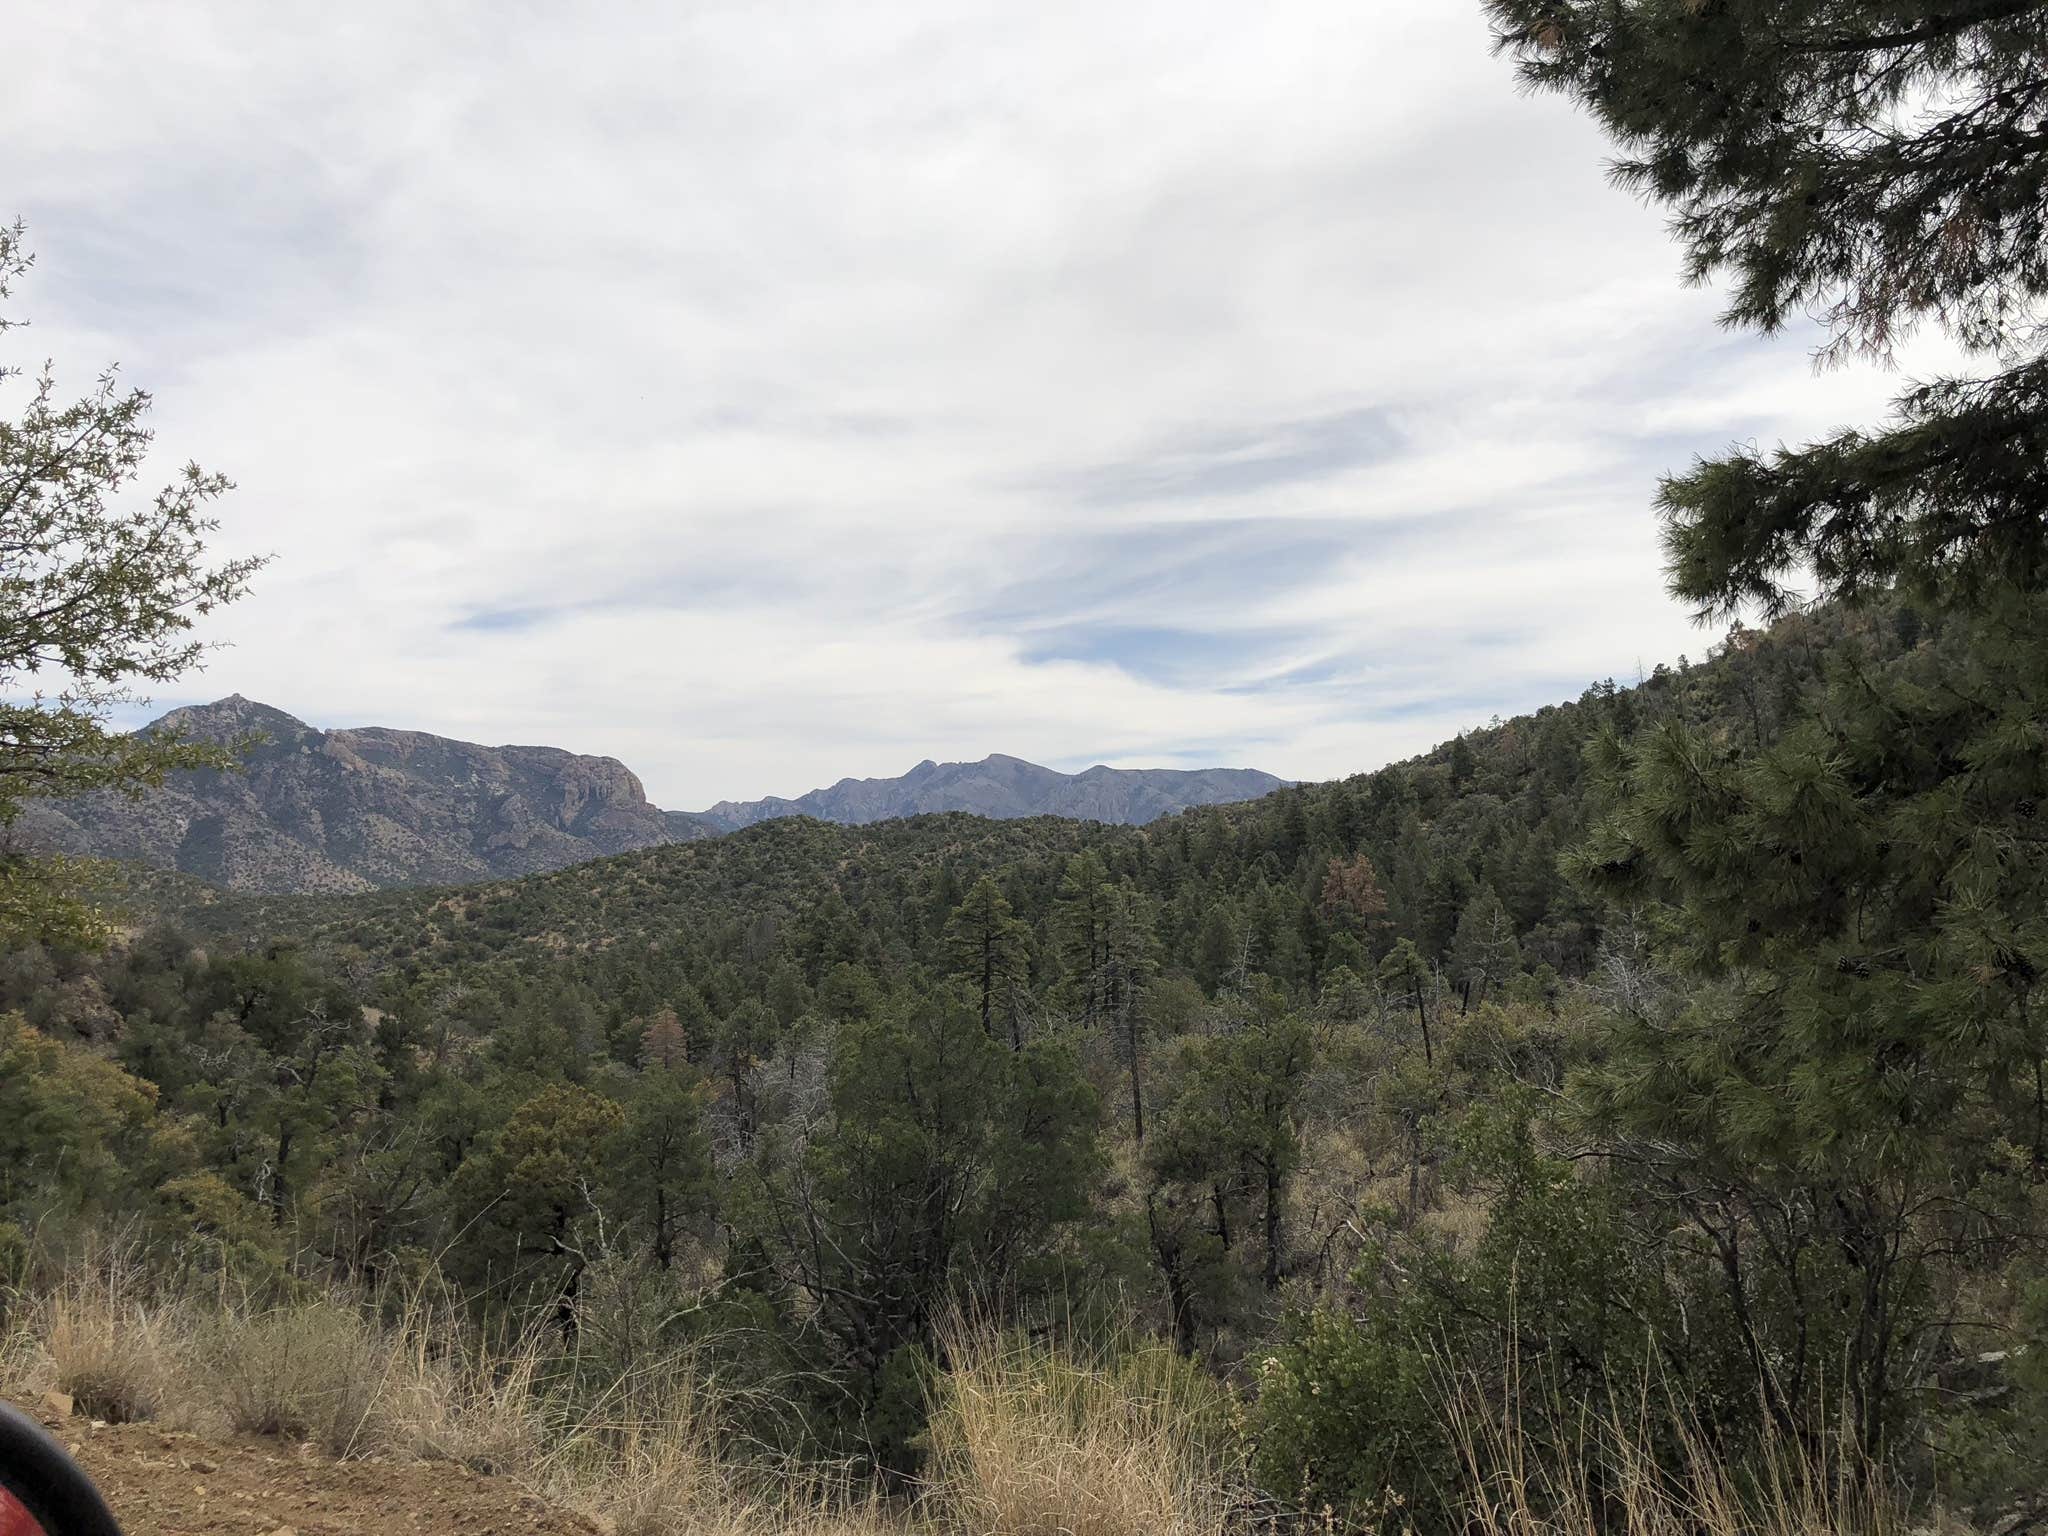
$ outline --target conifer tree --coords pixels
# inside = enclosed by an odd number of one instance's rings
[[[1434,1054],[1426,1003],[1431,989],[1432,974],[1426,961],[1411,940],[1402,937],[1381,963],[1378,973],[1380,984],[1416,1011],[1426,1061],[1433,1064]]]
[[[1520,955],[1512,921],[1492,885],[1481,885],[1461,915],[1452,946],[1451,973],[1461,990],[1462,1008],[1467,1011],[1483,999],[1490,988],[1500,986],[1520,968]]]
[[[1571,865],[1589,886],[1662,919],[1692,990],[1665,1007],[1622,1006],[1609,1057],[1577,1085],[1586,1120],[1657,1205],[1702,1238],[1769,1411],[1785,1432],[1801,1430],[1828,1368],[1867,1449],[1891,1435],[1928,1370],[1930,1330],[1954,1299],[1930,1285],[1930,1255],[2007,1253],[2024,1234],[2003,1139],[2043,1168],[2041,977],[2048,972],[2048,845],[2036,828],[2048,777],[2042,694],[2048,675],[2048,366],[2037,312],[2048,287],[2048,9],[2034,0],[1725,0],[1487,0],[1499,37],[1533,87],[1566,91],[1591,109],[1623,149],[1617,180],[1667,205],[1693,280],[1731,279],[1727,324],[1773,331],[1803,312],[1824,318],[1831,351],[1883,353],[1919,324],[1940,327],[1976,357],[1983,372],[1909,390],[1885,426],[1769,453],[1742,447],[1665,481],[1660,496],[1672,590],[1710,616],[1793,607],[1798,583],[1874,611],[1837,651],[1830,687],[1767,734],[1758,708],[1746,742],[1666,723],[1598,750],[1606,810]],[[1937,633],[1888,658],[1878,638],[1898,597]]]
[[[1661,497],[1674,591],[1714,614],[1753,602],[1777,612],[1792,602],[1791,583],[1810,572],[1826,596],[1878,595],[1900,583],[1928,595],[2041,584],[2048,575],[2048,535],[2039,474],[2048,450],[2048,370],[2037,309],[2048,294],[2048,162],[2048,10],[2029,0],[1486,0],[1500,46],[1517,58],[1526,85],[1567,93],[1593,112],[1623,152],[1612,173],[1619,185],[1669,206],[1690,281],[1731,280],[1725,323],[1770,332],[1807,313],[1824,318],[1832,351],[1883,354],[1921,323],[1939,326],[1991,365],[1984,377],[1935,380],[1900,397],[1892,421],[1876,431],[1853,429],[1799,449],[1739,449],[1667,481]]]
[[[1356,935],[1369,936],[1386,920],[1387,900],[1370,857],[1361,852],[1346,859],[1331,858],[1320,891],[1320,906],[1325,915]]]
[[[1052,918],[1053,933],[1065,972],[1065,990],[1081,1007],[1083,1023],[1093,1026],[1100,1017],[1104,1000],[1104,969],[1107,953],[1109,886],[1106,868],[1093,852],[1083,852],[1072,857],[1063,876]]]
[[[638,1076],[624,1102],[624,1116],[614,1135],[612,1181],[644,1223],[650,1251],[660,1270],[671,1269],[684,1223],[710,1207],[712,1167],[709,1140],[703,1124],[702,1108],[705,1086],[700,1075],[684,1061],[652,1060]]]
[[[1028,927],[1013,916],[1010,904],[992,877],[981,877],[946,921],[945,936],[952,959],[976,990],[983,1030],[994,1035],[996,1009],[1002,1004],[1009,1016],[1009,1034],[1013,1050],[1022,1048],[1021,1020],[1012,993],[1024,980],[1028,955]]]

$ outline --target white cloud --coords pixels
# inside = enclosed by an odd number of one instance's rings
[[[1792,437],[1874,414],[1893,382],[1865,370],[1814,378],[1793,345],[1731,338],[1714,327],[1715,296],[1681,289],[1659,216],[1604,186],[1600,137],[1562,102],[1520,97],[1472,5],[1420,0],[1243,5],[745,4],[673,7],[123,5],[50,0],[14,23],[10,92],[0,99],[0,174],[43,260],[15,302],[77,381],[110,356],[160,396],[164,468],[189,453],[236,476],[221,543],[279,560],[210,633],[231,644],[189,696],[242,691],[324,724],[379,722],[618,754],[661,802],[685,807],[1000,750],[1051,762],[1232,761],[1304,778],[1343,773],[1706,642],[1663,594],[1649,504],[1656,472],[1739,436]],[[1175,632],[1203,666],[1160,667]],[[1352,421],[1388,434],[1377,446],[1338,441]]]

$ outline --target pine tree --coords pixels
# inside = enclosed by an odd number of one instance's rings
[[[1834,350],[1882,353],[1917,324],[1940,326],[1989,371],[1913,388],[1877,432],[1849,431],[1799,449],[1738,449],[1664,482],[1660,498],[1673,591],[1710,616],[1792,607],[1796,580],[1870,612],[1837,653],[1830,687],[1765,727],[1760,698],[1745,739],[1662,724],[1597,750],[1607,809],[1571,862],[1578,878],[1668,929],[1683,987],[1621,991],[1607,1057],[1575,1086],[1576,1103],[1619,1167],[1636,1172],[1650,1217],[1698,1233],[1769,1412],[1787,1434],[1803,1428],[1828,1371],[1866,1449],[1893,1434],[1929,1370],[1925,1339],[1956,1298],[1935,1286],[1934,1254],[1996,1261],[2020,1236],[2012,1167],[1989,1149],[2010,1140],[2041,1175],[2048,1136],[2039,979],[2048,971],[2048,842],[2037,829],[2048,777],[2043,691],[2048,685],[2048,368],[2037,313],[2048,287],[2048,9],[2034,0],[1844,3],[1833,0],[1487,0],[1500,39],[1533,87],[1563,90],[1587,105],[1622,147],[1617,180],[1670,206],[1692,279],[1732,278],[1726,322],[1772,332],[1801,312],[1824,316]],[[1929,635],[1902,657],[1869,641],[1900,634],[1880,607],[1899,594]]]
[[[1013,916],[1010,904],[992,877],[981,877],[946,921],[944,936],[955,964],[976,989],[983,1031],[994,1035],[997,1007],[1007,1012],[1012,1049],[1022,1049],[1022,1022],[1013,991],[1023,983],[1028,963],[1028,927]]]
[[[1172,1238],[1175,1260],[1186,1262],[1188,1235],[1178,1227],[1161,1228],[1157,1196],[1162,1185],[1203,1186],[1216,1193],[1220,1209],[1222,1188],[1237,1183],[1240,1169],[1250,1174],[1260,1220],[1260,1283],[1269,1292],[1277,1288],[1281,1274],[1283,1213],[1287,1185],[1301,1157],[1295,1110],[1314,1059],[1312,1030],[1307,1020],[1286,1010],[1277,991],[1267,984],[1251,1000],[1250,1016],[1232,1032],[1188,1042],[1188,1061],[1158,1145],[1148,1159],[1156,1184],[1152,1216],[1155,1251],[1164,1231]],[[1220,1245],[1228,1246],[1227,1230],[1219,1219],[1216,1229]]]
[[[1433,1064],[1434,1054],[1427,1009],[1433,978],[1430,968],[1413,942],[1403,937],[1379,965],[1378,976],[1381,985],[1416,1011],[1426,1062]]]
[[[638,1060],[641,1067],[675,1069],[689,1062],[688,1037],[674,1009],[663,1009],[641,1024]]]
[[[704,1080],[688,1063],[655,1060],[638,1075],[626,1097],[623,1118],[615,1132],[610,1182],[644,1224],[650,1251],[660,1270],[672,1268],[684,1222],[710,1209],[712,1169],[709,1140],[703,1124]]]
[[[1826,596],[1879,594],[1899,583],[1929,594],[2042,584],[2048,567],[2039,467],[2048,453],[2048,368],[2036,312],[2048,291],[2048,176],[2039,147],[2048,123],[2048,10],[2032,0],[1731,0],[1486,0],[1500,46],[1515,56],[1528,86],[1567,93],[1589,108],[1620,146],[1616,182],[1669,206],[1691,280],[1733,279],[1725,323],[1769,332],[1806,313],[1825,317],[1832,350],[1883,353],[1920,323],[1936,324],[1996,369],[1987,378],[1938,380],[1903,395],[1885,429],[1848,431],[1802,449],[1738,450],[1666,482],[1662,496],[1674,591],[1714,613],[1754,601],[1775,612],[1792,602],[1787,582],[1810,570]]]
[[[1126,883],[1104,888],[1102,985],[1105,1016],[1112,1026],[1127,1072],[1134,1138],[1142,1142],[1145,1132],[1143,1077],[1144,1025],[1142,994],[1146,983],[1157,969],[1157,944],[1150,902]]]
[[[1100,1017],[1104,1001],[1104,968],[1107,951],[1109,885],[1107,872],[1099,858],[1090,851],[1072,856],[1063,875],[1051,921],[1058,953],[1065,973],[1064,988],[1069,998],[1080,1005],[1083,1022],[1092,1027]]]
[[[1387,901],[1370,858],[1362,852],[1345,859],[1331,859],[1320,892],[1320,905],[1324,914],[1353,934],[1368,937],[1386,920]]]
[[[1504,984],[1520,967],[1520,954],[1511,918],[1491,885],[1481,885],[1461,915],[1451,952],[1451,975],[1461,989],[1461,1007],[1466,1011],[1483,999],[1489,989]]]

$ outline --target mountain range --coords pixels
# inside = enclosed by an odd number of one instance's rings
[[[723,802],[703,812],[665,811],[650,803],[638,777],[616,759],[536,746],[483,746],[420,732],[371,727],[321,731],[278,709],[238,696],[173,711],[143,729],[239,747],[242,772],[190,771],[137,798],[104,791],[64,800],[29,802],[11,832],[26,847],[178,870],[225,889],[272,893],[349,892],[400,886],[452,884],[537,873],[635,849],[713,837],[773,818],[799,815],[853,825],[932,812],[961,811],[997,819],[1049,815],[1122,824],[1142,823],[1188,807],[1254,799],[1285,783],[1257,770],[1088,769],[1072,776],[1000,754],[975,763],[923,763],[896,779],[847,779],[799,797]]]
[[[936,763],[928,759],[898,778],[845,780],[794,799],[771,798],[746,802],[722,802],[701,813],[669,813],[672,825],[680,819],[716,832],[728,832],[770,818],[798,815],[853,825],[935,812],[962,811],[995,819],[1049,815],[1119,824],[1141,824],[1189,807],[1254,799],[1284,786],[1285,780],[1250,769],[1126,770],[1097,765],[1071,776],[1007,755],[995,754],[974,763]]]

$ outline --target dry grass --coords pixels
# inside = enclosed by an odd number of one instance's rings
[[[1646,1399],[1636,1414],[1584,1421],[1570,1456],[1536,1458],[1523,1431],[1512,1391],[1506,1408],[1488,1403],[1475,1387],[1459,1382],[1447,1391],[1446,1418],[1466,1474],[1465,1529],[1477,1536],[1581,1536],[1588,1531],[1613,1530],[1639,1536],[1900,1536],[1915,1527],[1879,1469],[1823,1438],[1812,1445],[1773,1439],[1738,1474],[1690,1423],[1666,1424],[1679,1448],[1675,1464],[1659,1461],[1649,1440],[1659,1412]]]
[[[10,1348],[15,1370],[32,1388],[52,1387],[70,1395],[81,1413],[113,1423],[159,1418],[178,1403],[191,1354],[192,1338],[189,1313],[154,1299],[125,1266],[77,1270],[52,1292],[33,1301],[26,1310],[20,1337]]]
[[[721,1449],[727,1403],[709,1388],[689,1353],[674,1353],[638,1362],[630,1375],[592,1396],[571,1391],[559,1337],[547,1328],[489,1345],[419,1297],[381,1314],[344,1295],[316,1295],[267,1304],[236,1296],[152,1293],[129,1263],[102,1255],[45,1295],[14,1298],[0,1342],[0,1386],[25,1397],[53,1387],[71,1394],[79,1412],[110,1421],[155,1420],[212,1433],[257,1433],[306,1442],[337,1458],[368,1456],[451,1461],[509,1477],[625,1536],[879,1536],[904,1529],[875,1499],[818,1475],[770,1475],[737,1468]]]
[[[120,1265],[82,1269],[46,1295],[16,1301],[0,1344],[0,1384],[23,1394],[54,1386],[73,1395],[81,1411],[110,1420],[158,1417],[191,1427],[268,1433],[311,1441],[331,1454],[450,1460],[509,1477],[622,1536],[1215,1536],[1244,1527],[1251,1492],[1231,1396],[1200,1371],[1158,1348],[1124,1348],[1103,1360],[957,1323],[943,1341],[948,1367],[933,1384],[928,1483],[914,1511],[885,1504],[870,1486],[794,1465],[768,1466],[730,1454],[735,1400],[687,1350],[640,1356],[608,1387],[577,1386],[551,1329],[488,1344],[424,1301],[378,1313],[336,1294],[267,1305],[217,1297],[152,1295]],[[1742,1481],[1681,1426],[1675,1465],[1655,1459],[1649,1408],[1626,1423],[1589,1421],[1563,1461],[1534,1453],[1510,1393],[1505,1409],[1467,1381],[1445,1376],[1446,1427],[1465,1467],[1464,1529],[1476,1536],[1578,1536],[1597,1530],[1652,1536],[1903,1536],[1910,1526],[1880,1480],[1861,1464],[1798,1444],[1768,1447]],[[1385,1529],[1401,1529],[1401,1510],[1388,1507]]]
[[[421,1304],[408,1309],[388,1357],[381,1397],[388,1449],[423,1459],[456,1462],[481,1472],[510,1472],[530,1465],[548,1433],[541,1384],[549,1360],[545,1339],[533,1333],[496,1347],[451,1348],[448,1341],[459,1336],[453,1319]]]
[[[351,1308],[325,1299],[251,1311],[230,1307],[209,1318],[200,1330],[201,1376],[232,1430],[306,1441],[335,1457],[384,1449],[390,1435],[388,1386],[392,1343]]]
[[[1242,1486],[1242,1469],[1219,1390],[1163,1350],[1141,1350],[1116,1367],[1098,1367],[1051,1348],[1022,1343],[985,1330],[955,1327],[947,1343],[949,1367],[938,1387],[930,1432],[934,1482],[932,1498],[943,1525],[989,1536],[1211,1536],[1224,1531]]]
[[[679,1385],[680,1396],[625,1416],[585,1417],[554,1436],[529,1479],[554,1502],[590,1515],[619,1536],[880,1536],[904,1530],[874,1495],[790,1466],[782,1477],[737,1471],[721,1452],[719,1429],[697,1387]]]

